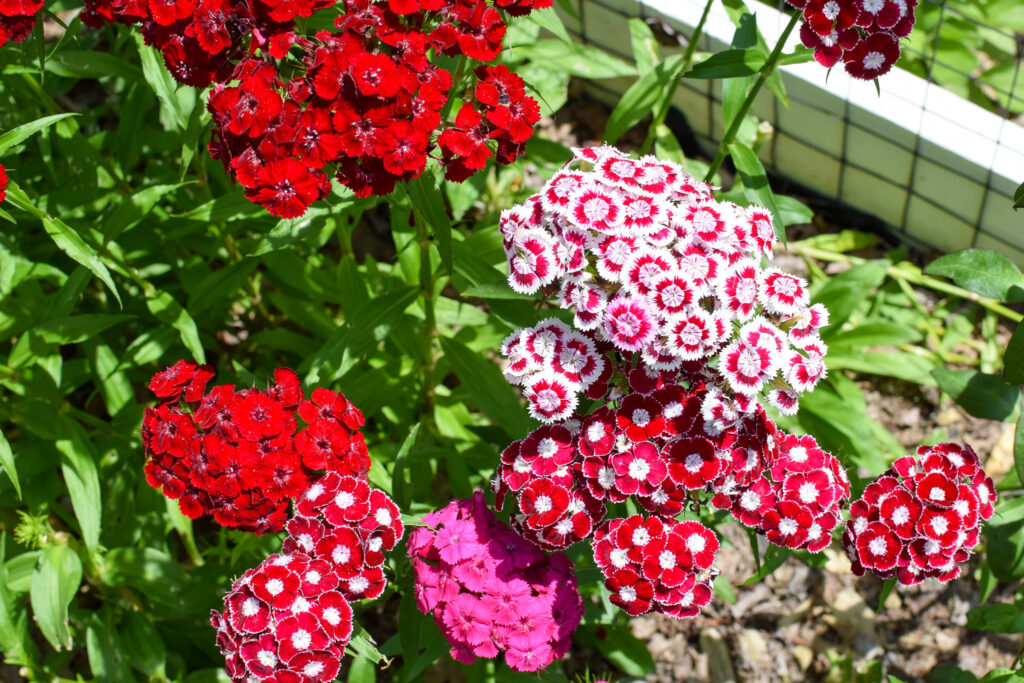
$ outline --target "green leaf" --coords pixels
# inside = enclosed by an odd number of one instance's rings
[[[187,125],[187,117],[182,109],[176,93],[177,85],[165,67],[163,60],[155,48],[146,44],[141,34],[137,32],[131,33],[136,41],[143,73],[147,82],[153,90],[161,104],[161,110],[170,117],[175,127],[184,130]]]
[[[814,214],[813,210],[795,198],[787,195],[775,195],[775,201],[777,206],[784,226],[808,224],[813,220]]]
[[[743,143],[735,142],[729,145],[730,154],[743,184],[745,194],[750,201],[758,203],[771,212],[776,236],[780,242],[785,243],[785,227],[763,166],[752,149]]]
[[[870,261],[851,268],[828,280],[812,299],[816,302],[824,304],[829,310],[830,323],[829,332],[838,331],[858,306],[866,300],[874,289],[882,283],[886,276],[887,264],[879,261]],[[827,343],[829,333],[822,334]]]
[[[111,327],[127,320],[134,319],[135,316],[129,315],[86,314],[75,316],[69,316],[47,321],[36,327],[35,331],[45,342],[64,345],[80,343],[97,335]]]
[[[1008,604],[990,604],[976,607],[968,612],[966,628],[973,630],[982,630],[997,633],[1015,633],[1024,632],[1024,612],[1019,606]]]
[[[894,323],[881,321],[863,323],[833,335],[828,340],[829,349],[833,350],[840,345],[853,348],[861,348],[881,346],[896,346],[903,344],[916,342],[921,339],[921,334],[914,329]]]
[[[862,373],[892,377],[927,386],[932,386],[936,383],[931,373],[939,367],[938,363],[925,357],[902,351],[861,351],[840,345],[841,346],[830,346],[826,361],[828,368],[838,370],[843,369]]]
[[[626,626],[602,626],[600,634],[596,633],[596,626],[582,625],[574,635],[574,639],[600,652],[602,656],[628,676],[642,677],[654,671],[655,664],[646,643],[635,637]]]
[[[660,49],[656,39],[650,28],[643,19],[635,17],[628,20],[631,37],[631,43],[632,53],[639,73],[644,74],[655,68],[662,60]]]
[[[77,116],[77,114],[71,113],[65,113],[45,117],[23,124],[1,135],[0,136],[0,155],[4,154],[10,147],[18,144],[34,134],[52,125],[58,121],[73,116]]]
[[[1021,391],[1019,387],[1008,384],[1000,376],[983,373],[975,370],[955,370],[941,368],[931,371],[941,389],[972,416],[985,419],[1005,420],[1013,414],[1020,402]]]
[[[511,289],[505,281],[497,283],[485,283],[469,287],[461,291],[461,294],[468,297],[477,297],[482,299],[501,300],[535,300],[534,296],[518,293]]]
[[[505,379],[497,365],[489,359],[470,350],[459,342],[442,337],[440,341],[445,357],[460,380],[463,387],[475,405],[490,419],[493,424],[502,428],[513,438],[520,438],[532,430],[533,423],[522,406],[515,391]]]
[[[22,492],[18,475],[14,462],[13,452],[10,445],[2,431],[0,431],[0,465],[6,473],[11,481],[20,500],[22,497]]]
[[[53,546],[43,550],[33,576],[30,591],[30,601],[36,623],[44,636],[57,651],[69,650],[74,646],[69,626],[68,608],[77,591],[82,578],[82,564],[76,553],[67,546]]]
[[[971,673],[957,667],[948,665],[935,668],[927,674],[926,679],[929,683],[975,683],[979,680]]]
[[[684,63],[682,55],[673,55],[650,70],[643,72],[640,78],[622,95],[608,119],[604,138],[610,144],[614,144],[624,132],[649,115],[658,103],[672,97],[671,89],[675,82],[675,77],[682,70]]]
[[[1005,351],[1003,376],[1008,383],[1016,385],[1024,384],[1024,325],[1018,324]]]
[[[637,71],[633,66],[597,47],[581,45],[577,43],[567,44],[560,40],[542,39],[530,45],[517,47],[510,51],[512,55],[521,56],[543,65],[547,70],[581,78],[594,79],[603,79],[637,75]]]
[[[763,66],[766,60],[763,54],[757,47],[747,49],[734,49],[724,50],[713,55],[706,60],[693,66],[684,76],[685,78],[706,79],[731,78],[756,74]]]
[[[560,18],[554,8],[547,8],[542,10],[532,10],[528,16],[528,19],[540,27],[547,30],[566,43],[572,43],[572,39]]]
[[[195,321],[187,311],[167,292],[160,290],[156,290],[146,297],[147,308],[154,317],[177,330],[184,345],[192,355],[194,359],[200,363],[206,363],[205,351],[202,346]]]
[[[797,45],[793,53],[786,53],[781,55],[778,62],[779,66],[798,64],[809,62],[814,60],[814,51],[809,49],[802,45]]]
[[[784,563],[792,553],[789,549],[769,544],[765,556],[756,572],[750,577],[744,581],[741,585],[746,586],[751,585],[760,581],[770,575]]]
[[[125,615],[118,633],[124,656],[133,667],[150,677],[164,677],[164,671],[166,659],[166,652],[163,640],[159,633],[149,618],[140,612],[128,611]]]
[[[1018,419],[1014,433],[1013,450],[1015,468],[1019,481],[1024,481],[1024,410]]]
[[[885,602],[895,587],[896,581],[896,577],[891,577],[883,580],[882,586],[876,611],[876,613],[881,613],[884,608]]]
[[[407,469],[407,460],[410,452],[416,440],[421,423],[416,423],[403,441],[395,457],[392,474],[391,491],[400,509],[408,509],[411,500],[408,494],[406,486],[405,470]]]
[[[46,70],[60,76],[78,79],[95,79],[103,77],[123,78],[129,82],[140,80],[143,75],[141,70],[136,66],[115,55],[109,53],[89,50],[62,50],[53,56],[46,64]]]
[[[67,486],[73,510],[80,526],[83,540],[90,551],[95,551],[98,546],[101,524],[102,506],[96,452],[85,430],[74,419],[62,418],[65,432],[71,437],[55,440],[55,446],[61,454],[61,471]]]
[[[1014,196],[1013,203],[1013,207],[1016,211],[1016,209],[1024,207],[1024,182],[1016,189]]]
[[[986,249],[969,249],[940,257],[925,268],[925,273],[949,277],[959,286],[984,296],[1007,302],[1016,302],[1024,300],[1024,275],[1006,256]]]
[[[59,219],[44,217],[42,221],[47,234],[62,251],[78,263],[86,268],[102,281],[113,294],[119,305],[122,305],[119,293],[109,271],[97,252],[82,239],[75,230]]]
[[[432,233],[436,240],[436,245],[446,272],[451,275],[453,271],[453,265],[451,223],[443,201],[441,191],[438,187],[436,179],[432,172],[426,171],[418,177],[409,181],[406,185],[408,195],[414,209],[430,228]]]

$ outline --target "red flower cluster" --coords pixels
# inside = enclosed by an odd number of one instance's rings
[[[645,510],[670,520],[701,492],[710,494],[713,506],[730,510],[736,519],[763,532],[771,543],[795,549],[822,550],[832,540],[830,532],[840,519],[842,505],[850,498],[850,484],[838,459],[820,449],[811,436],[799,437],[780,433],[759,405],[747,413],[723,416],[731,407],[696,381],[690,391],[639,370],[629,372],[630,393],[589,415],[560,425],[544,425],[503,451],[496,487],[499,508],[510,491],[517,496],[520,512],[514,523],[526,538],[547,549],[561,549],[587,538],[605,515],[607,502],[621,502],[632,496]]]
[[[0,163],[0,202],[4,201],[6,198],[8,182],[9,182],[7,173],[5,167]]]
[[[445,106],[453,94],[453,74],[429,60],[442,55],[489,63],[499,55],[506,28],[500,9],[517,16],[552,5],[553,0],[360,0],[343,0],[344,13],[335,20],[336,31],[307,36],[296,34],[293,20],[334,4],[334,0],[197,0],[166,2],[138,0],[88,0],[88,19],[140,23],[147,41],[163,52],[167,66],[177,80],[200,88],[215,82],[207,104],[216,128],[209,150],[246,189],[246,196],[276,216],[290,218],[302,215],[311,203],[328,195],[332,175],[360,196],[389,194],[397,183],[420,176],[433,149],[449,180],[462,181],[483,167],[491,156],[504,165],[520,157],[539,117],[538,103],[526,95],[523,80],[506,68],[478,65],[470,74],[455,121],[444,120]]]
[[[285,523],[289,501],[307,489],[321,470],[364,478],[370,463],[363,437],[358,431],[364,423],[362,413],[341,394],[318,387],[306,401],[297,375],[286,367],[274,371],[274,383],[265,391],[250,389],[235,390],[234,385],[220,385],[203,394],[214,374],[213,367],[183,360],[154,376],[149,387],[162,402],[146,410],[142,425],[143,443],[148,459],[144,469],[148,483],[178,502],[182,513],[193,519],[211,513],[220,525],[261,534],[280,531]]]
[[[341,658],[352,633],[352,609],[346,597],[336,590],[338,575],[328,562],[297,553],[270,556],[255,569],[250,569],[235,582],[226,597],[223,614],[213,610],[211,621],[217,632],[217,643],[225,659],[227,671],[233,682],[270,681],[277,683],[308,683],[333,681],[338,674]]]
[[[495,518],[479,491],[472,499],[458,500],[422,519],[426,525],[411,532],[408,544],[414,570],[418,609],[432,615],[452,647],[451,656],[461,662],[472,663],[476,657],[493,658],[504,652],[506,662],[516,671],[539,671],[569,651],[570,636],[578,626],[584,612],[573,564],[564,553],[545,555]]]
[[[842,61],[847,72],[857,79],[871,80],[888,72],[898,59],[900,52],[899,39],[909,35],[915,20],[914,9],[918,0],[786,0],[793,6],[802,10],[804,21],[800,30],[801,41],[808,48],[814,50],[815,59],[827,69]]]
[[[666,520],[634,515],[625,519],[613,519],[602,526],[595,535],[594,558],[605,577],[605,585],[612,594],[609,600],[633,616],[655,611],[678,618],[694,617],[711,599],[711,582],[716,572],[712,568],[715,553],[719,547],[719,540],[713,532],[698,522]]]
[[[945,582],[960,576],[960,563],[967,560],[978,541],[980,522],[992,517],[996,496],[993,482],[981,468],[976,454],[969,445],[945,443],[933,447],[921,446],[915,456],[908,455],[897,459],[886,473],[867,486],[862,497],[851,505],[842,540],[855,572],[859,576],[869,571],[883,578],[896,577],[902,585],[913,585],[929,577]]]
[[[31,33],[35,23],[36,15],[42,8],[44,4],[43,0],[0,0],[0,47],[9,42],[19,43],[25,40]],[[0,192],[0,201],[2,201],[2,192]]]
[[[380,490],[372,489],[364,479],[330,472],[310,487],[296,500],[295,514],[287,523],[288,535],[283,544],[283,552],[300,552],[329,565],[338,577],[338,590],[350,601],[377,598],[387,585],[382,566],[385,559],[384,553],[393,550],[405,531],[399,510],[394,502]]]

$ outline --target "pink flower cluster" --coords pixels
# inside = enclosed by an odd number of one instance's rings
[[[945,582],[960,576],[960,564],[967,560],[978,541],[980,522],[992,517],[996,496],[993,482],[981,468],[977,456],[969,445],[944,443],[932,447],[920,446],[916,456],[908,455],[897,459],[890,469],[866,488],[862,498],[852,503],[842,539],[856,575],[872,572],[883,578],[896,577],[902,585],[913,585],[929,577]]]
[[[800,393],[811,390],[825,376],[825,347],[817,332],[828,323],[828,311],[820,304],[811,305],[805,280],[762,264],[762,256],[771,257],[775,236],[770,213],[757,207],[745,208],[712,198],[710,186],[694,179],[678,165],[648,157],[633,161],[612,147],[577,149],[573,159],[533,197],[503,213],[499,221],[509,265],[509,285],[519,293],[557,292],[559,306],[573,312],[575,331],[552,319],[510,335],[500,349],[508,360],[506,378],[524,387],[533,417],[549,423],[571,416],[580,392],[587,392],[608,371],[600,356],[611,350],[623,356],[638,354],[645,367],[660,371],[690,370],[717,359],[714,398],[724,394],[742,411],[750,410],[761,393],[784,414],[795,414]]]
[[[800,30],[801,42],[814,52],[815,60],[829,69],[842,60],[845,70],[854,78],[871,80],[888,72],[896,62],[900,54],[899,39],[909,36],[915,21],[914,10],[918,0],[786,0],[792,6],[802,10],[804,21]]]
[[[352,610],[344,595],[336,590],[338,578],[330,563],[296,553],[270,556],[256,568],[249,570],[235,581],[225,599],[224,614],[213,610],[211,622],[217,631],[217,643],[225,659],[228,674],[235,682],[272,681],[279,683],[305,683],[333,681],[339,672],[340,661],[352,632]]]
[[[605,585],[611,593],[610,601],[634,616],[653,611],[676,617],[694,617],[711,599],[711,582],[716,572],[712,568],[715,553],[719,547],[719,541],[713,532],[698,522],[665,520],[634,515],[628,518],[611,520],[596,533],[594,547],[595,560],[605,577]]]
[[[562,553],[546,555],[496,519],[479,491],[472,499],[458,500],[422,519],[430,527],[420,527],[410,533],[408,547],[415,573],[417,604],[422,613],[431,614],[451,645],[451,656],[460,662],[472,663],[476,657],[493,658],[503,651],[507,664],[516,671],[539,671],[567,652],[571,637],[583,615],[582,600],[578,592],[573,563]]]
[[[328,562],[339,578],[339,591],[349,600],[373,599],[380,595],[386,584],[382,567],[386,552],[391,551],[402,537],[404,528],[398,507],[384,492],[371,488],[364,479],[329,473],[304,492],[296,501],[296,512],[286,525],[288,535],[283,544],[283,552],[302,552],[317,560]]]

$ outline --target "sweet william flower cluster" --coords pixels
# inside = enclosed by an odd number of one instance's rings
[[[976,452],[969,446],[943,442],[933,447],[921,446],[915,455],[907,455],[896,460],[887,472],[867,486],[862,497],[851,505],[842,540],[856,575],[870,572],[883,578],[895,577],[901,585],[913,585],[927,578],[934,578],[946,582],[960,576],[960,565],[967,560],[978,541],[981,522],[992,517],[996,496],[993,481],[982,471]]]
[[[899,39],[909,36],[915,21],[914,9],[918,0],[786,0],[789,4],[802,11],[804,21],[800,29],[801,42],[814,52],[815,60],[829,69],[841,61],[846,71],[856,79],[870,80],[885,74],[894,66],[900,55]]]
[[[214,375],[213,367],[183,360],[154,376],[149,387],[161,402],[146,409],[142,425],[143,445],[148,458],[144,469],[148,483],[169,498],[177,500],[182,513],[192,519],[210,514],[223,526],[261,534],[280,531],[286,523],[289,501],[307,489],[323,470],[364,477],[370,465],[365,442],[359,431],[364,422],[362,413],[341,394],[320,387],[306,400],[297,375],[286,367],[274,371],[274,383],[265,391],[220,385],[206,393],[205,388]]]
[[[35,23],[36,15],[42,8],[44,4],[43,0],[1,0],[0,5],[0,48],[9,42],[19,43],[25,40],[32,32]]]
[[[575,331],[552,319],[508,336],[500,349],[509,361],[505,373],[510,382],[523,386],[532,416],[547,423],[566,419],[574,412],[580,392],[594,398],[604,394],[607,365],[601,357],[610,348],[620,355],[639,355],[646,367],[665,372],[701,370],[715,377],[704,399],[736,414],[750,411],[761,393],[783,414],[795,413],[799,394],[812,389],[825,374],[825,347],[817,332],[829,322],[826,308],[810,304],[805,280],[761,263],[772,252],[775,236],[770,214],[759,207],[744,208],[713,198],[710,187],[689,175],[678,165],[648,157],[636,161],[609,147],[576,150],[574,158],[533,197],[502,214],[500,224],[509,266],[509,285],[519,293],[557,292],[559,306],[573,312]],[[714,371],[707,363],[717,358]]]
[[[399,182],[419,177],[431,156],[441,162],[447,180],[460,182],[482,169],[490,158],[507,165],[520,156],[540,117],[537,102],[526,94],[524,81],[506,67],[488,65],[499,55],[507,26],[502,13],[518,17],[552,5],[553,0],[342,0],[334,30],[307,36],[296,31],[296,20],[336,5],[334,0],[172,0],[89,0],[85,20],[95,24],[112,21],[140,24],[147,42],[161,50],[170,73],[179,81],[199,88],[213,84],[207,105],[216,126],[209,150],[245,189],[247,197],[278,217],[295,218],[330,191],[332,176],[361,196],[389,194]],[[454,74],[436,63],[440,55],[467,59],[467,72]],[[461,100],[449,118],[445,106],[452,97]]]
[[[515,671],[540,671],[569,650],[571,633],[578,627],[584,611],[572,562],[563,553],[545,554],[496,519],[479,491],[471,499],[457,500],[423,518],[425,525],[410,533],[408,548],[415,574],[417,606],[424,614],[432,614],[452,648],[451,656],[458,661],[471,664],[476,657],[493,658],[503,653],[506,663]]]

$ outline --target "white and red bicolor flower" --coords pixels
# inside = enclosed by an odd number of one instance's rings
[[[558,425],[545,425],[535,430],[521,442],[520,455],[526,462],[530,463],[533,474],[542,477],[547,477],[554,474],[558,469],[567,465],[572,462],[575,452],[573,436],[566,427]]]
[[[860,39],[858,31],[852,27],[841,30],[834,29],[828,33],[821,35],[815,31],[805,22],[800,28],[800,38],[804,46],[814,51],[814,58],[821,65],[827,68],[831,68],[841,61],[845,51],[854,47]]]
[[[760,275],[760,295],[762,303],[768,311],[782,317],[787,318],[795,315],[808,306],[809,302],[809,295],[806,282],[801,278],[778,270],[774,268],[769,268]]]
[[[710,569],[714,561],[714,556],[719,547],[719,541],[717,537],[710,529],[695,521],[680,521],[668,531],[670,536],[678,537],[683,547],[681,553],[682,563],[698,571]]]
[[[824,342],[818,341],[806,345],[803,350],[792,350],[788,355],[784,368],[784,376],[792,388],[798,393],[804,393],[812,390],[825,375],[827,371],[824,361],[826,350]]]
[[[529,413],[533,418],[543,422],[555,422],[563,420],[569,417],[575,409],[578,399],[576,388],[563,376],[551,371],[542,371],[531,376],[524,381],[524,394],[527,400]]]
[[[587,230],[592,230],[602,233],[615,233],[623,228],[623,215],[622,199],[615,190],[592,182],[584,182],[570,199],[568,209],[565,214],[567,219],[580,228]]]
[[[271,612],[269,604],[259,598],[248,588],[244,586],[229,594],[226,600],[227,609],[225,616],[235,630],[241,633],[259,633],[265,630],[271,619]]]
[[[683,360],[698,360],[711,356],[720,345],[726,329],[725,322],[721,316],[694,307],[680,315],[669,318],[663,325],[663,332],[666,336],[668,349]]]
[[[581,453],[584,457],[606,455],[610,453],[615,442],[616,430],[616,414],[607,407],[603,406],[584,419],[580,428],[578,446]]]
[[[725,378],[732,389],[740,394],[755,395],[774,377],[778,370],[778,354],[767,347],[749,344],[742,341],[736,341],[724,348],[719,355],[719,371]]]
[[[610,592],[610,601],[625,611],[631,616],[637,616],[650,611],[654,593],[654,586],[650,581],[644,580],[634,568],[629,567],[616,570],[606,577],[605,586]]]
[[[718,457],[713,443],[706,438],[677,438],[667,446],[666,457],[669,477],[676,484],[688,490],[701,489],[713,482],[722,469],[722,462]]]
[[[515,291],[522,294],[534,294],[543,286],[549,284],[560,275],[560,267],[555,250],[555,242],[549,234],[539,229],[531,229],[518,232],[515,237],[509,255],[509,286]]]
[[[733,497],[731,512],[736,519],[748,527],[760,527],[762,517],[775,506],[775,490],[770,481],[762,476]]]
[[[622,225],[629,235],[645,235],[657,230],[667,219],[668,209],[664,203],[654,196],[649,195],[628,193],[624,196],[621,204],[622,210]]]
[[[607,235],[594,240],[592,250],[597,257],[595,265],[599,275],[604,279],[612,283],[621,281],[623,268],[637,247],[637,239],[631,236]]]
[[[656,445],[646,441],[634,444],[630,450],[612,455],[609,461],[616,474],[615,489],[623,494],[632,495],[650,495],[665,478],[667,474],[667,468]]]
[[[847,72],[856,79],[871,80],[887,73],[899,58],[900,49],[897,37],[884,31],[872,34],[861,40],[852,48],[846,51],[843,57],[844,66]]]
[[[281,659],[287,663],[300,653],[315,650],[322,650],[332,641],[315,615],[310,612],[304,612],[279,621],[273,631],[273,636],[278,642]]]
[[[767,395],[767,401],[772,406],[783,416],[790,416],[795,415],[798,411],[799,394],[792,391],[777,389],[771,389]]]
[[[371,489],[366,481],[350,476],[331,476],[335,473],[328,473],[321,481],[332,493],[331,499],[328,505],[322,509],[322,513],[327,522],[334,526],[342,526],[363,520],[370,509],[370,499]]]
[[[827,35],[834,30],[844,30],[853,27],[860,14],[857,3],[846,0],[807,0],[803,13],[805,24],[811,27],[814,32],[820,35]]]
[[[701,243],[708,247],[715,248],[727,237],[728,230],[727,223],[723,216],[723,211],[713,203],[709,202],[704,204],[696,203],[688,207],[685,216],[692,229],[694,237]]]
[[[782,480],[781,493],[783,498],[796,501],[812,509],[824,511],[828,509],[837,498],[837,492],[834,484],[829,474],[821,470],[799,473],[791,473]]]
[[[535,479],[526,485],[519,495],[519,508],[526,517],[525,524],[532,529],[539,529],[549,526],[562,517],[569,505],[570,499],[569,491],[548,479]]]
[[[656,278],[660,275],[670,271],[675,267],[677,260],[672,253],[665,249],[641,249],[634,252],[625,263],[621,275],[621,279],[624,289],[629,293],[636,295],[649,296]]]
[[[636,443],[653,439],[661,435],[665,425],[661,404],[653,398],[636,393],[631,393],[624,398],[616,415],[617,428],[632,442]]]
[[[507,359],[503,372],[506,379],[513,385],[521,384],[523,378],[541,370],[543,366],[529,349],[527,343],[530,332],[526,330],[518,329],[504,339],[500,348],[501,354]]]
[[[625,190],[635,189],[639,187],[638,178],[642,178],[645,171],[637,162],[616,151],[616,155],[611,153],[595,164],[594,170],[597,178],[603,183],[608,186]]]
[[[622,351],[631,352],[639,351],[653,340],[658,330],[657,320],[646,299],[641,297],[618,295],[608,303],[604,317],[603,331],[605,338]]]
[[[777,500],[774,508],[768,511],[762,516],[761,527],[768,541],[776,545],[796,549],[804,545],[808,537],[808,531],[814,523],[814,515],[808,507],[797,502],[789,500]]]
[[[777,239],[775,233],[772,217],[770,211],[755,206],[747,207],[746,214],[750,236],[754,241],[759,251],[770,256]]]
[[[602,354],[599,354],[593,341],[588,337],[575,332],[568,332],[563,338],[552,360],[552,366],[555,371],[580,387],[585,388],[595,381],[601,374],[607,361]]]
[[[868,524],[866,528],[858,535],[856,544],[857,558],[864,567],[886,572],[894,568],[898,562],[904,543],[889,525],[881,521],[876,521]]]
[[[686,277],[679,270],[669,270],[658,274],[651,280],[649,297],[654,306],[655,313],[662,319],[667,319],[684,314],[696,301],[695,290]]]
[[[755,313],[758,306],[760,269],[754,261],[749,259],[743,259],[732,265],[724,275],[717,281],[716,292],[717,297],[722,307],[731,313],[734,318],[741,321],[749,320]]]
[[[696,296],[701,297],[710,292],[711,283],[718,278],[720,270],[725,267],[722,259],[716,253],[694,244],[689,244],[680,254],[678,268],[694,287]]]
[[[585,174],[575,171],[566,171],[562,170],[555,174],[545,185],[540,195],[543,206],[546,210],[562,213],[568,213],[573,197],[586,180]]]

